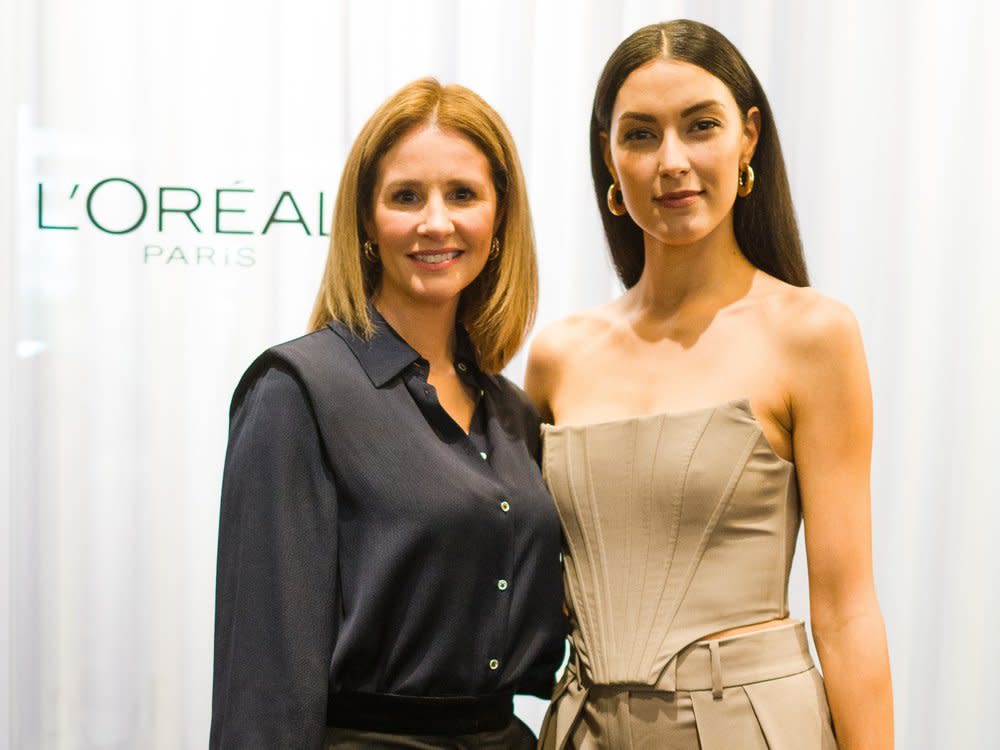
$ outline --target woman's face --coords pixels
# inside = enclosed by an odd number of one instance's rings
[[[373,197],[373,220],[367,230],[371,240],[377,245],[382,267],[380,285],[374,297],[382,303],[396,307],[457,304],[460,294],[480,273],[486,264],[495,227],[497,200],[487,157],[470,139],[459,132],[429,124],[416,127],[401,138],[388,150],[379,163]]]
[[[731,210],[736,199],[740,166],[749,162],[758,138],[760,116],[756,106],[744,118],[726,84],[702,68],[682,61],[656,59],[632,71],[619,90],[613,108],[610,134],[603,134],[605,161],[623,195],[630,216],[646,234],[666,245],[689,245],[703,239],[724,224],[731,226]]]

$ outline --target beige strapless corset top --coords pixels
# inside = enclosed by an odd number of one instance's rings
[[[671,660],[682,648],[701,637],[732,627],[787,617],[787,582],[801,516],[793,465],[774,453],[753,415],[748,401],[744,399],[690,412],[658,414],[589,425],[544,426],[543,472],[556,503],[564,531],[564,574],[578,668],[592,683],[649,685],[671,690]]]

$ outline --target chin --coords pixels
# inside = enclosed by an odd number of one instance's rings
[[[658,241],[667,246],[685,246],[694,244],[706,238],[711,233],[711,229],[700,222],[693,223],[675,225],[669,227],[661,225],[656,233],[651,233]]]
[[[675,231],[671,232],[665,232],[654,235],[658,242],[667,247],[680,247],[689,246],[695,244],[706,237],[708,233],[696,232],[690,232]]]
[[[446,305],[455,302],[460,296],[463,289],[455,285],[450,285],[446,288],[426,288],[426,287],[411,289],[410,298],[414,303],[422,305]]]

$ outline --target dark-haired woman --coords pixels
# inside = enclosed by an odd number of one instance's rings
[[[511,135],[494,110],[470,90],[424,78],[407,85],[383,104],[364,125],[346,161],[335,206],[328,261],[311,320],[311,333],[267,350],[245,373],[233,398],[220,521],[211,748],[328,750],[534,748],[536,737],[512,712],[513,693],[549,696],[564,648],[558,519],[536,464],[539,416],[522,392],[498,373],[522,343],[537,299],[535,255],[524,181]]]
[[[872,582],[869,473],[872,415],[866,363],[857,324],[846,307],[810,290],[775,125],[761,85],[735,47],[714,29],[689,20],[640,28],[611,55],[597,87],[590,130],[593,178],[611,252],[626,292],[612,303],[571,317],[542,331],[532,347],[526,387],[551,425],[545,428],[543,470],[563,521],[565,584],[572,622],[572,656],[543,728],[542,747],[816,750],[892,747],[892,700],[884,625]],[[800,519],[804,519],[809,572],[811,626],[826,681],[814,668],[802,623],[788,618],[787,582]]]

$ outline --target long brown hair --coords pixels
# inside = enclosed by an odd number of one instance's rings
[[[537,305],[537,268],[534,239],[524,177],[512,137],[499,115],[479,95],[459,85],[443,86],[434,78],[423,78],[406,85],[382,104],[362,127],[346,160],[335,204],[326,266],[309,323],[310,331],[324,327],[332,318],[347,324],[361,336],[370,337],[374,331],[367,304],[379,284],[381,265],[364,254],[365,225],[373,216],[373,194],[380,160],[391,147],[414,128],[427,123],[458,132],[472,140],[488,159],[497,199],[499,255],[490,257],[480,275],[463,291],[458,314],[476,351],[479,365],[485,372],[498,373],[517,351],[533,321]]]
[[[733,211],[734,232],[741,252],[758,268],[795,286],[808,286],[809,281],[785,167],[773,114],[760,82],[735,46],[715,28],[690,20],[674,20],[641,28],[624,40],[610,56],[599,79],[594,98],[590,128],[591,171],[599,209],[615,267],[626,288],[633,286],[640,278],[644,265],[643,230],[627,215],[616,217],[610,213],[605,199],[613,178],[604,162],[601,133],[610,133],[612,112],[618,92],[626,79],[635,69],[656,58],[673,59],[697,65],[722,81],[730,90],[743,117],[755,105],[761,112],[761,131],[751,164],[756,172],[755,187],[748,197],[737,199]]]

